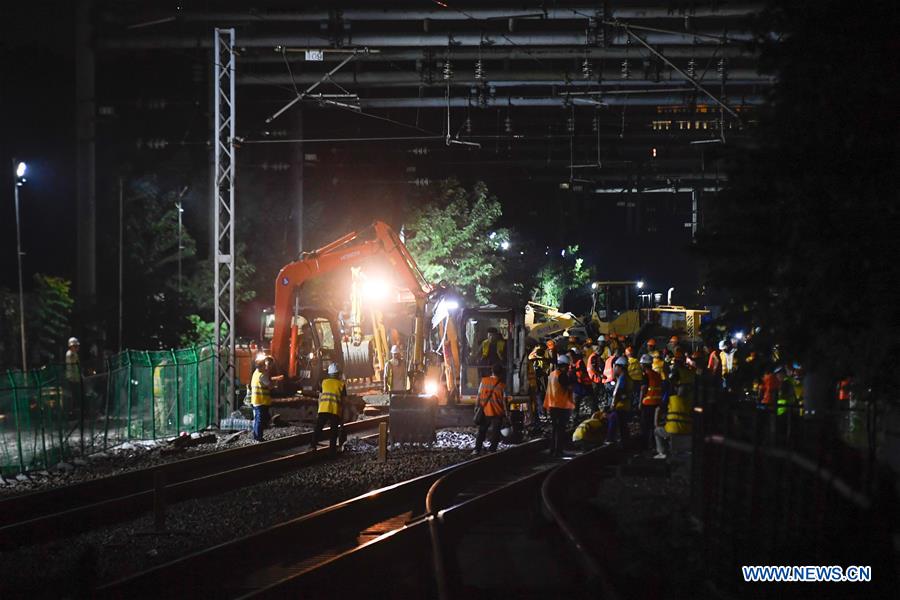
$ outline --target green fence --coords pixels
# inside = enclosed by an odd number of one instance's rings
[[[168,351],[125,351],[110,358],[106,372],[88,376],[64,365],[52,365],[28,372],[8,371],[0,379],[0,470],[5,474],[44,469],[73,457],[89,455],[131,440],[147,440],[177,435],[181,432],[195,432],[217,422],[214,390],[215,366],[213,345]]]

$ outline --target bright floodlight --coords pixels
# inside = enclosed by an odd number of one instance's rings
[[[598,289],[599,285],[597,282],[593,282],[591,285],[591,289],[594,290]]]
[[[459,308],[459,303],[455,300],[447,300],[443,302],[444,306],[447,310],[455,310]]]
[[[637,284],[636,283],[638,289],[642,289],[644,287],[644,283],[641,279],[641,281],[638,281]]]
[[[424,391],[427,396],[435,396],[438,391],[438,383],[434,380],[430,379],[425,381],[424,387]]]
[[[389,291],[389,287],[385,281],[378,279],[367,279],[363,285],[363,294],[367,299],[377,301],[387,298]]]
[[[510,242],[505,240],[500,244],[503,250],[508,250],[510,246]]]
[[[734,338],[738,340],[742,340],[744,336],[744,335],[743,331],[738,331],[734,333]]]
[[[20,178],[24,176],[26,172],[27,168],[27,167],[26,163],[22,162],[18,162],[16,169],[16,176]]]

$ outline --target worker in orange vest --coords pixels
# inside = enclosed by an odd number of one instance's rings
[[[598,411],[601,400],[605,395],[604,387],[602,383],[604,367],[604,361],[598,345],[593,345],[593,352],[588,359],[587,366],[588,376],[592,390],[592,414]]]
[[[779,388],[779,382],[773,371],[772,366],[766,366],[760,388],[760,401],[764,408],[770,409],[774,409],[775,402]]]
[[[503,380],[503,366],[495,363],[491,368],[491,375],[483,377],[480,383],[478,395],[478,401],[483,411],[484,417],[479,424],[473,454],[480,454],[483,448],[483,444],[489,428],[491,432],[489,451],[495,453],[500,440],[502,423],[506,412],[505,399],[505,384]]]
[[[653,358],[648,354],[644,354],[640,359],[640,363],[644,377],[642,381],[640,396],[641,396],[640,422],[641,430],[642,450],[649,449],[655,449],[654,433],[656,425],[654,420],[656,411],[661,402],[663,382],[659,373],[653,370]]]
[[[593,406],[594,402],[592,398],[592,385],[581,348],[575,346],[570,350],[574,359],[572,372],[574,379],[572,387],[573,395],[573,400],[575,405],[573,413],[573,426],[577,426],[580,421],[579,414],[584,404],[589,404]]]
[[[558,357],[558,367],[550,373],[543,407],[549,412],[552,426],[551,449],[551,456],[562,456],[566,441],[566,428],[571,413],[575,406],[571,386],[571,381],[568,371],[570,361],[567,355],[563,354]]]

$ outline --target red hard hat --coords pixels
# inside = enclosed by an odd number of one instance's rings
[[[674,335],[670,338],[669,342],[672,343],[678,343],[679,341],[679,340],[678,336]]]
[[[652,337],[647,340],[647,345],[650,346],[655,346],[656,342],[655,338],[652,338]]]

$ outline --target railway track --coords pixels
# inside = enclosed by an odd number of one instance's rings
[[[434,579],[435,561],[431,552],[434,527],[456,527],[476,506],[499,502],[528,490],[536,494],[543,476],[561,461],[546,456],[547,440],[535,440],[497,454],[491,454],[375,491],[267,529],[154,568],[99,588],[95,596],[103,598],[164,597],[173,594],[216,598],[271,597],[318,597],[338,593],[342,596],[355,592],[372,594],[373,578],[358,576],[363,572],[378,571],[378,585],[385,586],[375,596],[418,597],[433,597],[436,593]],[[450,541],[441,537],[441,546]]]
[[[312,431],[262,443],[209,454],[154,467],[0,500],[0,548],[6,549],[28,544],[53,540],[138,517],[150,511],[164,515],[165,504],[220,493],[256,483],[296,469],[322,458],[327,454],[327,447],[313,452],[306,449],[312,439]],[[360,435],[377,429],[388,418],[384,416],[345,424],[348,436]]]

